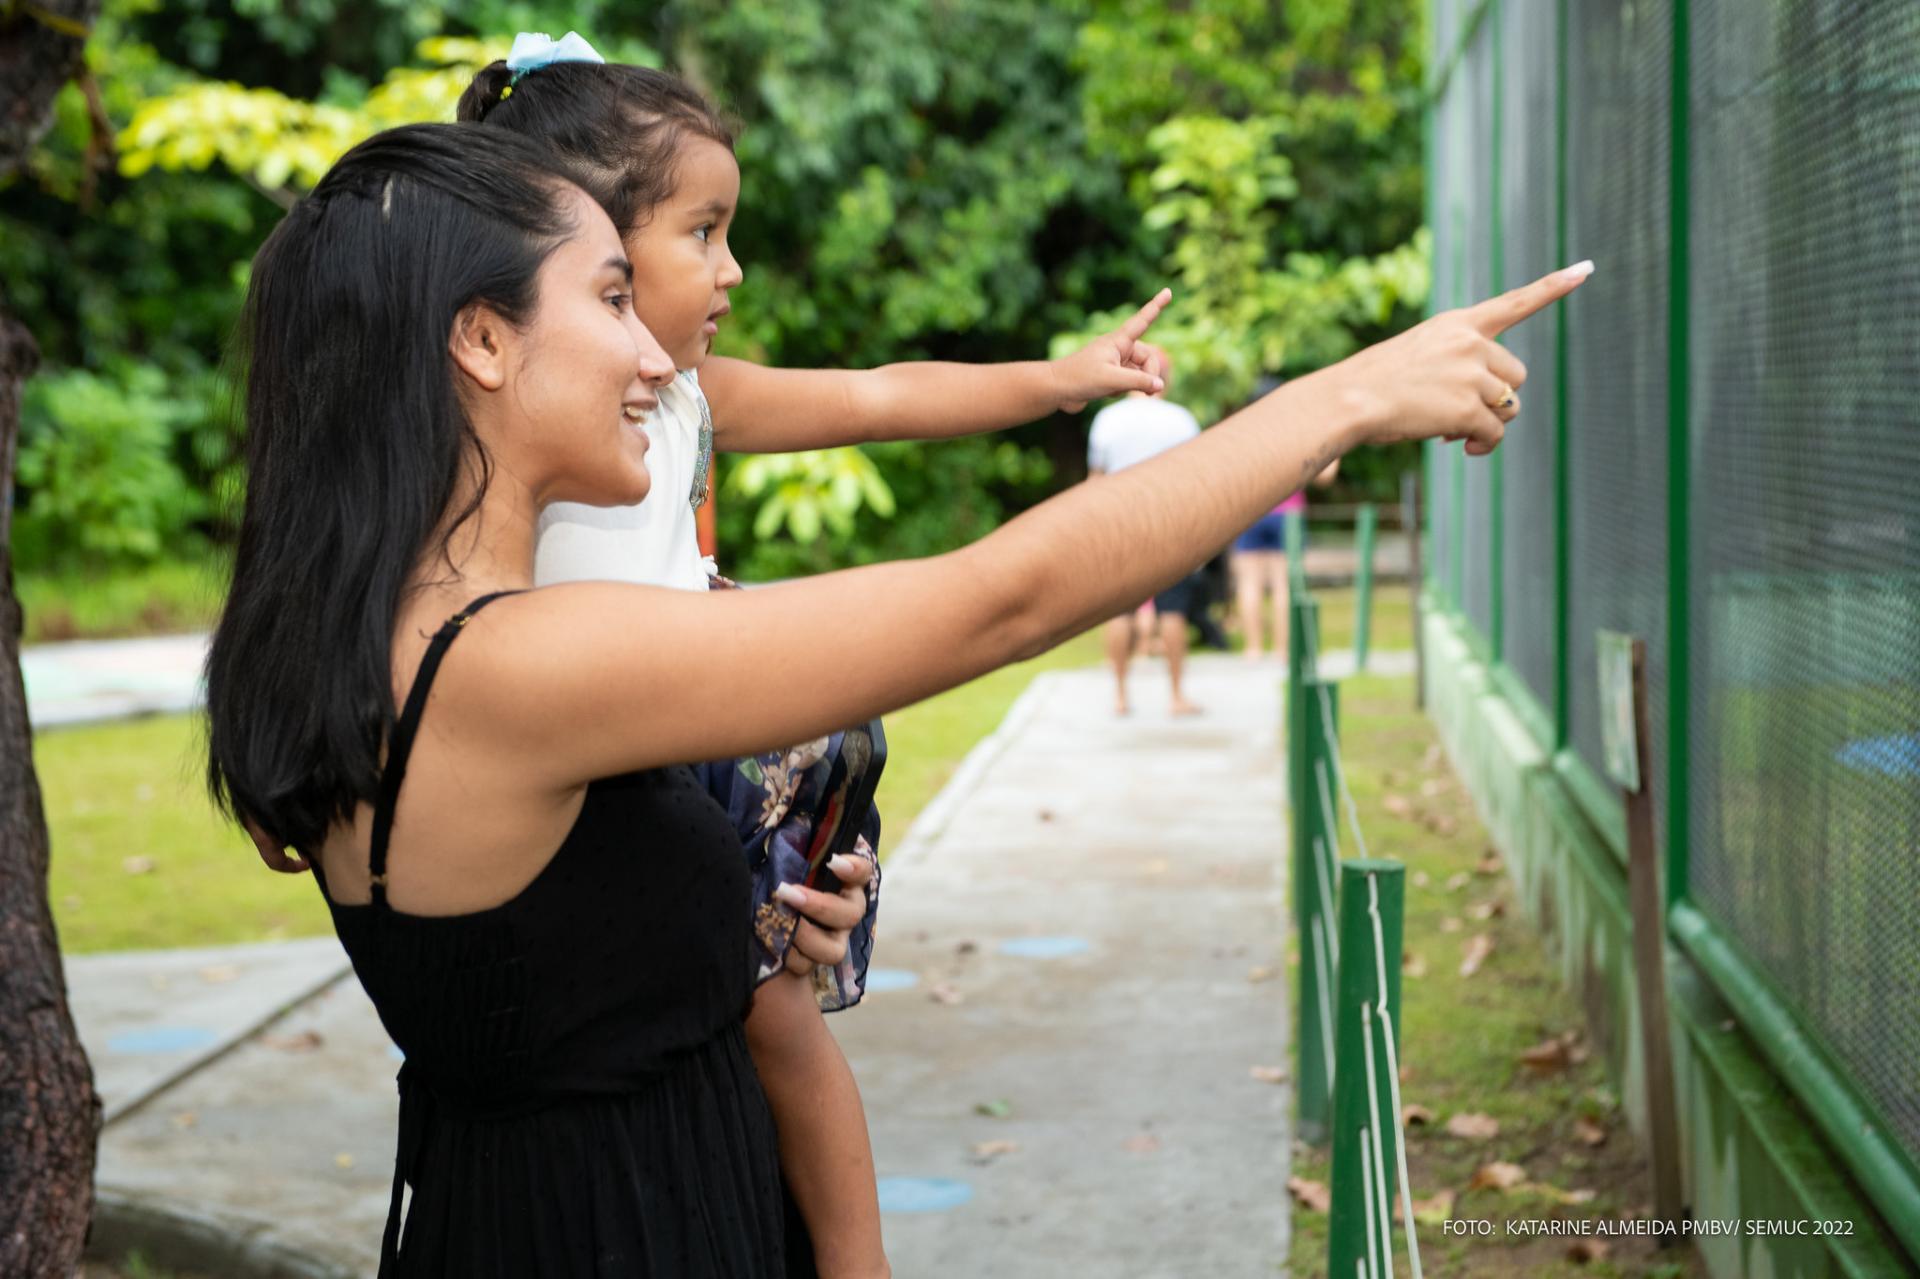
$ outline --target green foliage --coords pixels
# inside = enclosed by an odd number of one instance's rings
[[[745,457],[731,471],[727,491],[749,499],[761,498],[753,527],[754,537],[765,541],[784,527],[798,543],[812,543],[821,533],[823,524],[842,539],[852,535],[855,516],[864,505],[884,519],[894,514],[893,494],[870,459],[854,447]]]
[[[106,377],[74,369],[32,381],[24,397],[17,476],[25,501],[14,527],[23,560],[42,563],[150,561],[160,556],[197,519],[207,513],[208,497],[193,487],[174,457],[179,446],[223,449],[223,442],[207,427],[205,395],[172,395],[165,376],[151,365],[118,366]]]
[[[284,207],[356,139],[395,122],[446,117],[473,69],[503,52],[512,30],[584,31],[610,59],[668,65],[697,81],[740,120],[744,204],[732,241],[746,271],[720,350],[784,366],[868,367],[902,359],[1027,359],[1108,326],[1165,283],[1177,300],[1154,335],[1176,358],[1175,394],[1209,419],[1234,408],[1260,373],[1298,375],[1408,322],[1425,298],[1418,135],[1421,34],[1416,0],[1087,0],[1013,5],[1005,0],[660,0],[640,12],[605,0],[483,0],[458,6],[408,0],[180,0],[110,0],[88,55],[120,152],[106,167],[81,93],[70,88],[28,177],[0,190],[0,279],[47,354],[37,399],[39,489],[25,489],[23,567],[39,555],[131,557],[212,533],[216,486],[234,491],[233,446],[206,405],[251,254]],[[747,578],[949,550],[1078,475],[1087,415],[1060,415],[996,438],[722,461],[723,564]],[[66,434],[76,395],[143,418],[139,430]],[[1386,497],[1405,457],[1350,458],[1340,484]],[[141,493],[131,513],[100,497],[129,483]],[[47,495],[82,473],[87,496]]]

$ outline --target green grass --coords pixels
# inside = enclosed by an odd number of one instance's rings
[[[51,572],[21,572],[14,583],[25,615],[25,643],[194,631],[211,627],[219,610],[227,570],[222,556],[211,553],[203,559],[162,561],[141,567]]]
[[[1035,659],[1004,668],[885,718],[889,755],[876,797],[884,823],[882,855],[902,838],[916,816],[950,779],[968,751],[996,728],[1013,703],[1039,672],[1085,666],[1101,661],[1101,636],[1097,629],[1065,643]]]
[[[332,930],[322,899],[307,876],[284,876],[265,870],[245,835],[218,819],[200,782],[200,720],[190,716],[163,716],[104,726],[52,731],[36,736],[35,754],[52,840],[49,892],[63,948],[73,952],[207,945],[325,934]]]
[[[261,866],[249,840],[215,816],[200,780],[200,720],[191,716],[162,716],[106,726],[50,731],[36,737],[35,753],[52,839],[50,894],[63,948],[75,952],[210,945],[327,934],[331,927],[322,899],[308,877],[274,874]],[[1039,671],[1087,664],[1099,660],[1099,634],[1089,633],[1029,662],[1000,670],[887,718],[890,756],[879,794],[889,842],[902,837],[917,814],[948,780],[970,748],[995,728],[1019,694]]]
[[[1496,1232],[1486,1239],[1443,1234],[1439,1224],[1420,1227],[1424,1272],[1438,1277],[1704,1274],[1690,1253],[1654,1252],[1645,1238],[1609,1238],[1611,1256],[1581,1265],[1566,1256],[1570,1239],[1506,1235],[1506,1220],[1536,1218],[1612,1219],[1652,1202],[1643,1158],[1596,1055],[1542,1076],[1524,1067],[1519,1055],[1551,1037],[1582,1028],[1577,1002],[1562,988],[1541,940],[1519,916],[1505,871],[1480,863],[1491,849],[1468,796],[1439,753],[1431,724],[1413,708],[1410,679],[1360,676],[1343,682],[1340,709],[1342,749],[1370,854],[1402,860],[1408,867],[1403,950],[1422,975],[1403,974],[1402,1102],[1434,1111],[1433,1123],[1407,1129],[1413,1197],[1424,1202],[1444,1189],[1454,1192],[1453,1218],[1491,1220]],[[1304,1279],[1326,1273],[1327,1217],[1295,1206],[1291,1272]],[[1521,1165],[1531,1190],[1467,1189],[1477,1169],[1493,1160]],[[1482,1142],[1448,1136],[1442,1126],[1462,1111],[1488,1114],[1500,1123],[1498,1137]],[[1321,1148],[1296,1154],[1295,1175],[1331,1185],[1330,1160]],[[1476,974],[1459,974],[1466,943],[1478,933],[1491,937],[1495,948]],[[1585,1119],[1605,1128],[1605,1143],[1590,1147],[1575,1138],[1575,1123]],[[1561,1203],[1561,1195],[1592,1190],[1590,1203]],[[1490,906],[1503,912],[1479,920]]]

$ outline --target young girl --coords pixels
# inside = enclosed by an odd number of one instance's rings
[[[1135,337],[1165,303],[1158,297],[1128,331],[1107,335],[1064,361],[986,366],[922,363],[862,371],[783,371],[710,355],[711,344],[743,272],[726,245],[741,186],[729,128],[700,94],[678,78],[649,68],[604,64],[575,33],[559,42],[522,33],[508,59],[481,72],[461,100],[459,116],[535,137],[563,164],[570,164],[622,230],[635,271],[633,306],[679,370],[646,423],[653,493],[640,505],[608,509],[561,502],[542,514],[535,574],[539,582],[613,580],[705,590],[714,571],[697,550],[695,511],[707,499],[713,450],[794,451],[881,439],[936,438],[999,429],[1129,390],[1156,392],[1164,386],[1165,357]],[[869,883],[869,910],[839,966],[816,970],[814,982],[766,981],[781,972],[807,891],[797,884],[841,736],[837,734],[787,750],[705,766],[703,776],[741,828],[755,880],[754,964],[761,981],[747,1025],[750,1044],[775,1113],[789,1185],[814,1236],[823,1274],[875,1274],[884,1270],[870,1149],[848,1141],[866,1130],[852,1076],[819,1015],[857,1002],[870,952],[878,875]],[[855,853],[871,860],[879,823],[869,820]]]

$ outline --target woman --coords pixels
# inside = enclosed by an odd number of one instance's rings
[[[231,593],[209,656],[210,777],[230,806],[312,862],[360,978],[403,1053],[400,1155],[385,1274],[772,1276],[784,1267],[774,1135],[740,1028],[748,995],[746,870],[727,818],[678,762],[739,756],[873,717],[1045,648],[1165,586],[1346,448],[1450,432],[1485,453],[1498,443],[1525,370],[1491,336],[1577,286],[1577,272],[1433,321],[1277,393],[1186,446],[1039,506],[968,549],[921,561],[874,566],[759,590],[705,595],[607,582],[531,589],[538,512],[547,502],[636,503],[648,493],[643,421],[673,368],[631,314],[630,267],[607,215],[529,144],[499,130],[431,124],[392,130],[355,147],[271,236],[254,264],[245,323],[250,479]],[[836,652],[833,678],[820,678],[815,654]],[[401,1179],[414,1191],[402,1229]]]

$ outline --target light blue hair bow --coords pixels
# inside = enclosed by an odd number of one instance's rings
[[[528,73],[557,63],[574,62],[604,63],[604,59],[578,32],[570,31],[557,42],[544,33],[521,32],[517,34],[505,64],[513,74],[510,82],[515,84]]]

